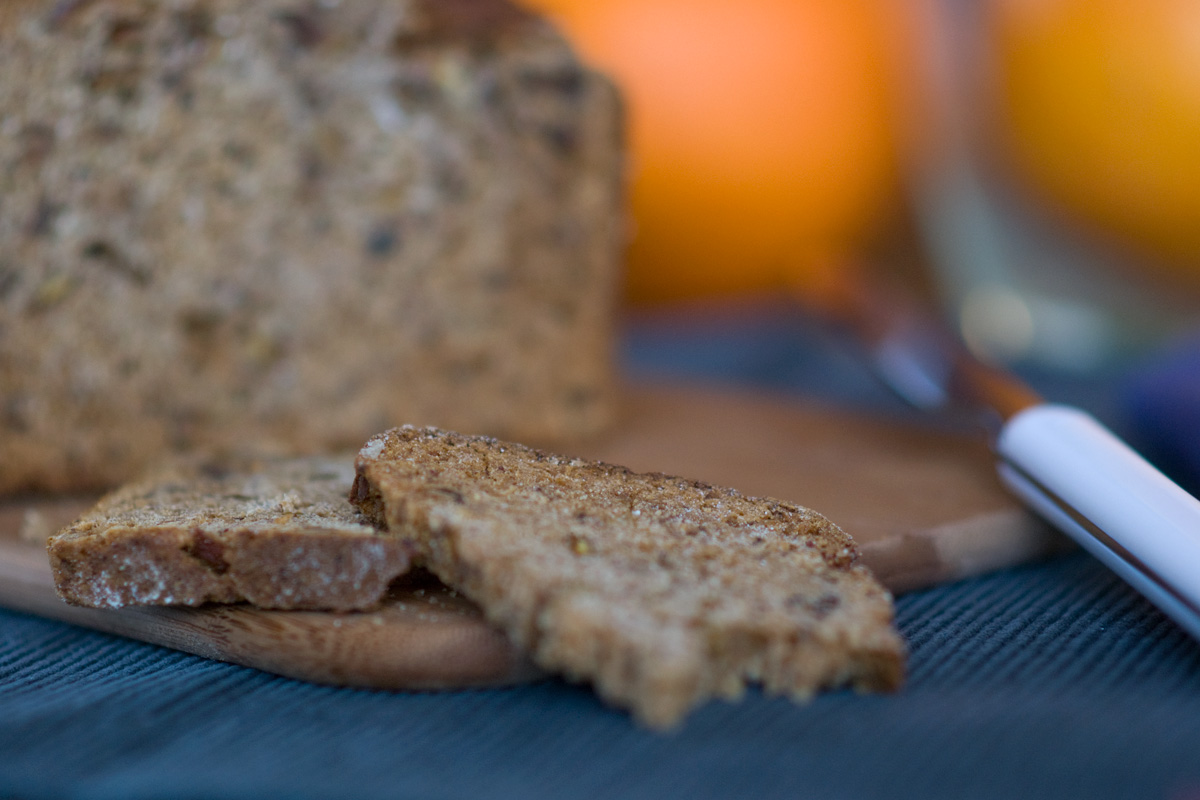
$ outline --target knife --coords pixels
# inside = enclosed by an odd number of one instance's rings
[[[1200,641],[1200,501],[1175,484],[1097,420],[1078,408],[1046,401],[1013,374],[977,358],[955,337],[900,292],[884,291],[851,270],[843,270],[816,290],[809,284],[799,294],[802,304],[844,326],[866,347],[875,372],[890,388],[915,407],[934,413],[966,415],[989,432],[1001,481],[1032,510],[1080,544],[1189,633]]]

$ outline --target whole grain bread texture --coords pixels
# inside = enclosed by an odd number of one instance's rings
[[[0,293],[0,492],[108,488],[130,479],[168,453],[204,449],[221,454],[253,441],[257,453],[310,454],[352,449],[388,425],[414,421],[549,443],[585,436],[605,426],[612,412],[611,324],[623,233],[621,102],[611,82],[583,67],[548,22],[500,0],[6,0],[0,8]]]
[[[412,546],[370,524],[345,500],[354,476],[351,458],[305,457],[244,462],[235,470],[190,458],[113,492],[72,525],[48,538],[47,545],[57,593],[69,603],[106,609],[132,605],[190,605],[246,601],[261,608],[350,610],[374,607],[382,600],[392,580],[410,569]]]
[[[553,455],[521,445],[430,428],[403,427],[370,438],[358,455],[352,500],[367,517],[418,547],[418,557],[447,584],[476,602],[540,666],[592,684],[606,701],[629,709],[649,727],[668,727],[708,697],[736,698],[749,682],[759,682],[769,691],[803,699],[822,688],[849,685],[861,690],[891,690],[902,681],[905,647],[892,626],[892,598],[856,560],[855,544],[844,532],[814,511],[777,500],[744,496],[735,491],[663,474],[639,474],[618,466]]]

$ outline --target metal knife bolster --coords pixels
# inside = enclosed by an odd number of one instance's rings
[[[1200,638],[1200,502],[1171,481],[1092,417],[1073,407],[1039,403],[1016,413],[1002,427],[995,443],[1001,479],[1039,513],[1118,574],[1195,637]]]

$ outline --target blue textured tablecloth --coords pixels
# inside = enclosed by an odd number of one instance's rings
[[[314,686],[15,613],[0,611],[0,797],[161,798],[355,797],[438,798],[678,797],[855,798],[1119,797],[1200,800],[1200,647],[1091,559],[1079,553],[899,598],[898,623],[912,650],[908,687],[893,696],[824,695],[805,706],[751,692],[742,703],[711,702],[669,736],[636,729],[626,715],[604,708],[587,689],[552,681],[506,689],[434,693],[384,693]],[[846,354],[803,323],[756,315],[632,324],[626,360],[633,375],[686,373],[824,395],[880,413],[900,413]]]

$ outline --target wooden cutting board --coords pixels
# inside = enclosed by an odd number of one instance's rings
[[[620,423],[613,433],[571,453],[622,464],[639,471],[662,471],[734,487],[748,494],[773,496],[813,507],[846,529],[861,546],[864,562],[897,594],[1038,558],[1063,549],[1066,541],[1019,507],[998,484],[985,441],[861,417],[789,399],[709,388],[666,385],[628,390]],[[246,606],[208,606],[200,609],[147,607],[105,610],[70,607],[56,597],[41,539],[74,519],[94,498],[24,498],[0,502],[0,602],[2,606],[296,678],[339,685],[392,689],[445,688],[526,681],[539,673],[486,622],[476,607],[422,572],[397,583],[380,610],[353,613],[263,611]]]

